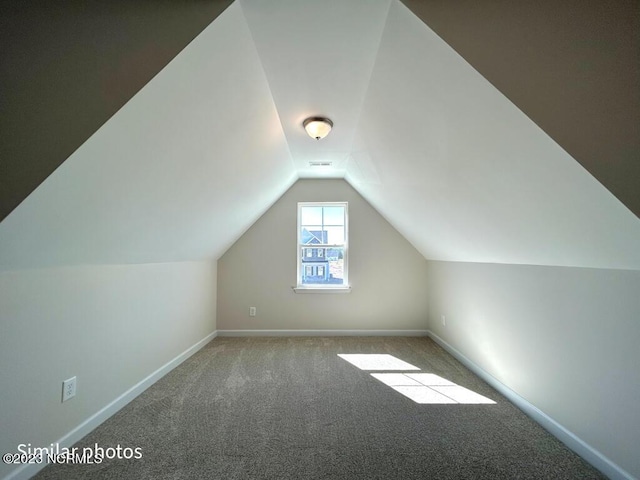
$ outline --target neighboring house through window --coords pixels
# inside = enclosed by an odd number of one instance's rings
[[[298,206],[298,276],[297,283],[299,287],[340,288],[348,287],[348,202],[300,202]]]

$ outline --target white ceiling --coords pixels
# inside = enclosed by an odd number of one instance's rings
[[[391,0],[346,1],[342,0],[325,0],[321,2],[286,0],[267,2],[260,0],[239,0],[246,18],[258,51],[283,127],[296,169],[301,177],[344,176],[347,158],[352,150],[353,138],[373,68]],[[328,116],[334,123],[334,131],[321,142],[311,139],[302,128],[303,119],[315,115]],[[333,162],[331,170],[308,167],[311,161]]]
[[[296,174],[273,100],[250,33],[239,5],[233,4],[67,160],[11,214],[0,225],[0,264],[4,269],[61,265],[166,262],[218,257],[296,180]]]
[[[344,177],[427,258],[460,261],[640,269],[640,220],[397,0],[290,0],[275,2],[240,0],[234,3],[0,224],[0,269],[11,269],[86,264],[166,262],[219,257],[299,177]],[[305,134],[301,123],[308,115],[328,115],[335,123],[334,132],[316,143]],[[332,170],[309,169],[308,161],[333,161]]]
[[[348,181],[428,258],[444,260],[612,268],[640,268],[640,220],[508,100],[401,3],[395,1],[391,7],[359,123],[355,151],[347,172]]]

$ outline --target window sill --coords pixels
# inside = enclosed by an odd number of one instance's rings
[[[307,287],[303,286],[301,287],[292,287],[295,293],[299,293],[306,294],[310,293],[315,294],[321,294],[344,293],[351,293],[351,286],[329,287]]]

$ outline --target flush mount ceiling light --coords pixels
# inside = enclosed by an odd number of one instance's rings
[[[305,129],[309,136],[318,140],[326,137],[333,127],[333,123],[330,119],[322,117],[309,117],[302,123]]]

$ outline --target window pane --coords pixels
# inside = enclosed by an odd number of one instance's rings
[[[304,226],[304,224],[301,228],[301,232],[300,236],[302,244],[318,244],[327,242],[327,234],[326,229],[323,230],[322,226],[318,225],[314,225]]]
[[[302,284],[340,285],[344,284],[344,248],[336,248],[334,249],[327,249],[326,257],[322,258],[314,257],[308,260],[304,256],[302,260]]]
[[[301,209],[301,225],[322,225],[322,213],[323,207],[316,207],[314,206],[310,207],[306,207],[302,206]]]
[[[344,248],[342,247],[334,247],[336,248],[331,247],[333,248],[328,248],[327,247],[325,256],[327,261],[333,261],[343,259],[344,255]]]
[[[328,264],[328,278],[327,283],[338,284],[340,285],[344,283],[344,248],[340,247],[341,248],[331,248],[327,249],[325,259]]]
[[[329,206],[327,207],[323,207],[324,213],[324,225],[329,225],[340,226],[344,225],[344,207],[340,206]]]
[[[327,243],[332,244],[344,244],[344,227],[325,227]]]

